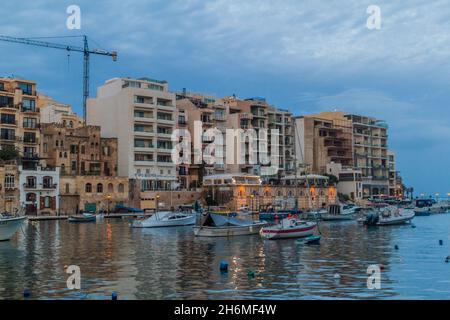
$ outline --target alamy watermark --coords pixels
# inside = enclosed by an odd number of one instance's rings
[[[66,12],[69,15],[66,20],[66,25],[67,29],[72,30],[80,30],[81,28],[81,8],[77,5],[71,5],[67,7]]]
[[[366,25],[366,27],[370,30],[380,30],[381,28],[381,10],[379,6],[375,5],[371,5],[367,7],[366,13],[371,15],[367,18]]]

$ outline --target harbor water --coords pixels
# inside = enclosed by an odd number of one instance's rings
[[[450,214],[441,214],[427,217],[416,217],[411,225],[372,228],[368,229],[356,222],[320,223],[320,230],[323,237],[320,245],[307,246],[296,240],[263,240],[258,236],[247,236],[231,238],[195,238],[191,227],[146,229],[133,229],[129,227],[130,220],[120,219],[103,220],[96,223],[72,224],[67,221],[50,221],[30,222],[8,242],[0,242],[0,299],[22,299],[25,288],[31,293],[30,299],[109,299],[112,292],[117,292],[120,299],[450,299],[450,264],[444,261],[450,253]],[[367,289],[367,267],[374,264],[382,265],[381,289]],[[69,276],[63,268],[70,265],[78,265],[81,271],[81,290],[68,290],[66,282]],[[228,272],[221,272],[219,267],[222,260],[228,262]]]

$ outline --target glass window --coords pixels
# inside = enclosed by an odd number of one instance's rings
[[[91,183],[87,183],[85,187],[85,192],[87,193],[91,193],[92,191],[92,185]]]

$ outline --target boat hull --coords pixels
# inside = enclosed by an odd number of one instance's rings
[[[28,217],[19,217],[15,218],[5,219],[0,219],[0,241],[6,241],[11,239],[27,218]]]
[[[355,220],[356,216],[355,214],[340,215],[326,214],[322,214],[321,219],[324,221],[346,221]]]
[[[277,228],[275,227],[271,227],[265,228],[261,230],[261,236],[266,239],[271,240],[281,239],[296,238],[303,238],[308,237],[313,235],[316,227],[316,224],[308,226],[295,227],[284,229]]]
[[[96,222],[97,219],[96,216],[88,216],[90,217],[82,216],[72,216],[68,218],[68,221],[72,223],[81,223]]]
[[[132,225],[131,226],[135,228],[151,228],[170,227],[185,226],[194,225],[196,221],[196,217],[197,216],[193,215],[192,216],[171,220],[153,220],[133,221]]]
[[[239,236],[259,234],[261,230],[266,224],[264,223],[256,223],[251,225],[245,226],[236,226],[216,227],[202,226],[204,227],[196,226],[194,228],[194,232],[195,236],[204,237],[222,237]]]

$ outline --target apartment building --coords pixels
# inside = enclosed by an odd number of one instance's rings
[[[101,137],[101,130],[100,126],[94,126],[70,127],[69,122],[65,125],[62,123],[41,123],[41,161],[45,166],[60,167],[61,171],[61,175],[100,176],[117,176],[118,143],[117,138],[107,138]]]
[[[353,155],[352,128],[352,123],[341,114],[324,112],[319,114],[296,117],[296,156],[299,162],[308,165],[309,169],[312,173],[323,174],[327,174],[327,165],[331,163],[337,163],[346,168],[350,168],[354,166]]]
[[[192,143],[191,155],[191,165],[180,165],[179,175],[183,185],[189,186],[189,188],[198,187],[202,184],[203,178],[205,176],[217,173],[223,173],[227,171],[227,166],[225,157],[226,139],[225,140],[226,129],[229,128],[229,113],[228,108],[215,97],[198,93],[188,93],[184,91],[181,93],[177,93],[178,129],[187,129],[191,135],[192,142],[194,141],[194,126],[195,122],[201,122],[202,126],[200,141],[202,153],[206,155],[213,154],[218,157],[223,157],[223,163],[211,163],[207,161],[200,163],[195,163],[195,157],[199,156]],[[213,141],[218,145],[213,136],[205,133],[209,129],[218,129],[222,134],[223,138],[222,145],[222,149],[218,148],[209,150],[208,145]],[[189,182],[186,184],[183,182],[186,178]]]
[[[13,78],[0,78],[0,147],[3,149],[8,148],[15,149],[20,153],[22,164],[24,168],[36,168],[39,160],[39,145],[40,134],[39,129],[40,115],[37,101],[38,97],[36,93],[36,82],[32,81]]]
[[[176,126],[177,113],[175,105],[176,101],[175,94],[169,92],[168,82],[145,78],[136,79],[126,78],[113,78],[98,88],[96,98],[88,100],[87,111],[87,124],[101,126],[102,137],[117,138],[118,142],[118,175],[138,180],[140,186],[142,201],[146,196],[144,192],[158,190],[169,190],[178,187],[177,179],[176,166],[173,162],[171,156],[172,146],[171,135]]]
[[[387,154],[388,156],[388,169],[389,187],[387,195],[391,197],[393,197],[397,196],[397,181],[398,183],[396,167],[395,154],[392,150],[388,150]]]
[[[283,176],[295,173],[296,168],[295,153],[295,137],[294,118],[291,112],[271,106],[268,109],[268,130],[275,129],[279,131],[279,150],[280,160],[279,158],[280,169],[276,177],[268,177],[274,182],[279,182]],[[269,131],[268,142],[269,140],[269,155],[272,147],[271,145],[271,131]]]
[[[350,114],[346,114],[343,116],[352,122],[353,132],[353,146],[355,167],[361,170],[362,174],[362,178],[363,198],[369,198],[376,196],[387,196],[389,193],[389,170],[388,147],[388,126],[386,122],[372,117]]]
[[[43,94],[39,93],[38,96],[38,106],[40,110],[40,123],[57,123],[70,128],[76,128],[80,127],[84,125],[82,118],[78,117],[76,113],[73,112],[70,105],[66,104],[56,101],[52,98]]]

